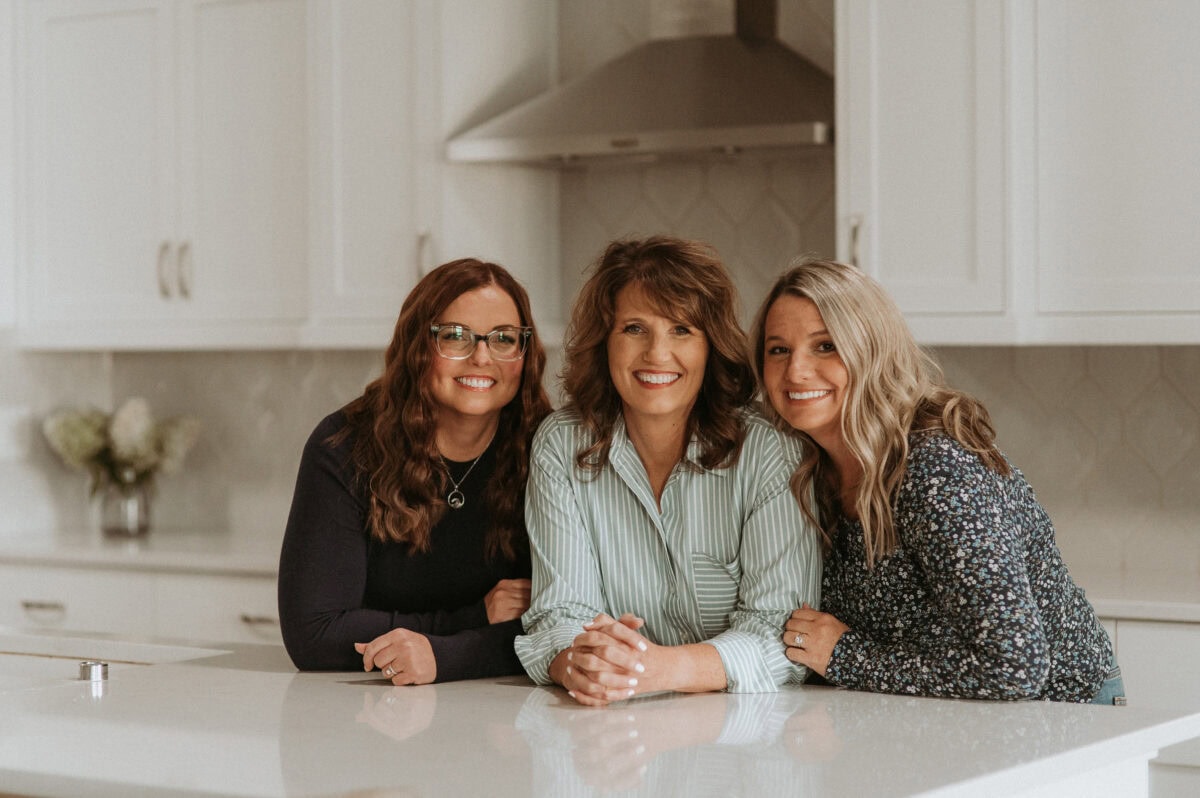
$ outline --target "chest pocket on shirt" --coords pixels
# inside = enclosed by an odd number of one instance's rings
[[[703,553],[692,553],[692,564],[694,583],[703,630],[706,638],[713,637],[729,628],[729,616],[736,607],[741,574],[740,563],[736,560],[730,563],[723,563]]]

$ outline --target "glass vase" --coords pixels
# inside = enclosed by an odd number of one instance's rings
[[[150,492],[147,483],[126,484],[110,482],[102,488],[100,496],[100,521],[102,533],[107,537],[118,538],[137,538],[145,536],[150,530]]]

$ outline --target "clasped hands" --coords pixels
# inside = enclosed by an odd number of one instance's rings
[[[666,685],[659,684],[665,671],[662,665],[663,647],[653,644],[637,631],[644,625],[644,620],[628,613],[617,619],[602,613],[583,626],[585,631],[576,637],[570,647],[560,652],[551,664],[551,678],[563,686],[574,700],[585,706],[604,706],[612,702],[628,699],[637,694],[665,689]]]

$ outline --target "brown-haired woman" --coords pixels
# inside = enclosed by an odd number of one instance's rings
[[[282,634],[289,654],[299,669],[379,669],[396,684],[417,684],[522,672],[511,647],[529,598],[529,563],[523,509],[530,439],[551,406],[541,382],[546,356],[535,332],[527,293],[507,271],[496,264],[466,259],[443,264],[422,279],[403,303],[382,373],[359,397],[318,424],[304,448],[282,550],[278,588]]]
[[[777,632],[796,600],[816,601],[820,560],[815,534],[792,534],[808,527],[787,487],[799,451],[794,444],[747,406],[755,391],[733,285],[713,251],[697,243],[660,237],[610,244],[575,302],[566,350],[565,387],[570,403],[543,423],[534,440],[526,515],[533,559],[533,599],[515,648],[531,678],[542,684],[559,683],[581,704],[597,705],[659,690],[765,692],[805,674],[787,660]]]

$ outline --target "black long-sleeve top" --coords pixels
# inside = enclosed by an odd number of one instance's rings
[[[529,577],[527,551],[515,562],[485,557],[484,538],[490,519],[482,494],[496,463],[490,447],[464,480],[460,478],[472,463],[447,462],[467,501],[459,510],[450,509],[432,530],[430,551],[410,554],[405,545],[373,539],[367,525],[369,501],[364,480],[357,480],[349,458],[354,444],[353,433],[334,448],[326,440],[346,424],[341,410],[323,419],[304,447],[281,553],[278,588],[280,618],[284,644],[295,665],[302,670],[361,670],[362,660],[353,643],[366,643],[393,629],[406,628],[428,637],[437,663],[436,682],[524,673],[513,649],[513,638],[522,631],[519,619],[489,625],[484,598],[500,579]]]

